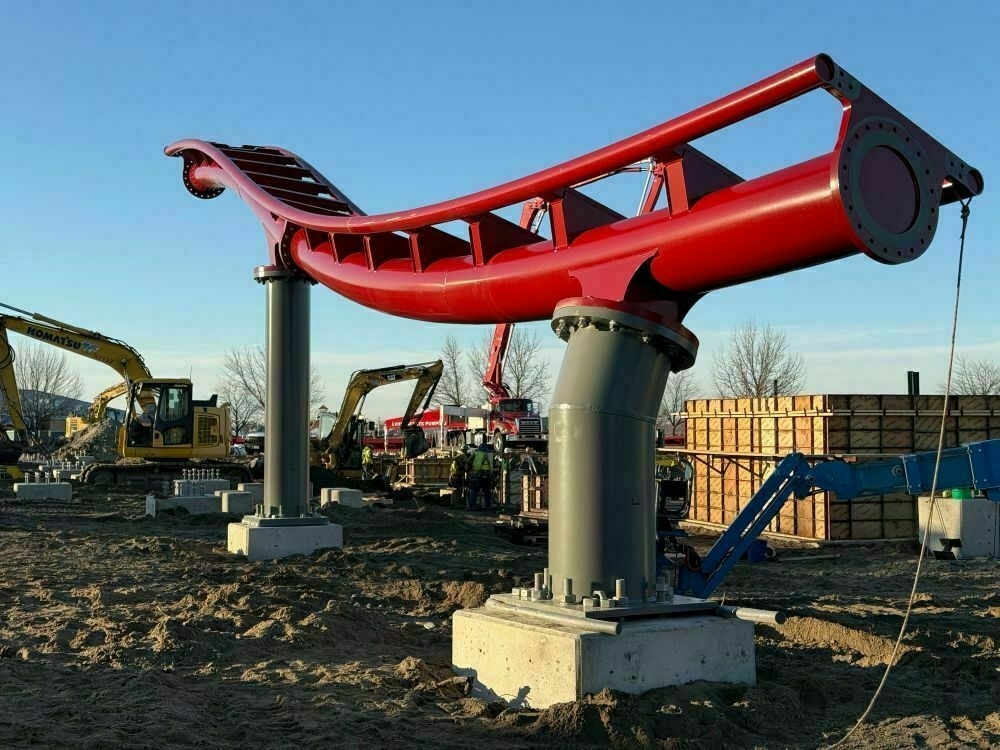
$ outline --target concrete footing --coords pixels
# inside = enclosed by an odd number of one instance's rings
[[[72,485],[68,482],[49,482],[47,483],[15,483],[13,487],[15,495],[18,499],[37,500],[63,500],[67,501],[72,499]]]
[[[245,555],[249,561],[278,559],[300,554],[308,555],[320,549],[343,547],[343,526],[327,523],[311,525],[265,526],[255,525],[256,517],[248,516],[242,522],[229,524],[228,529],[227,549],[229,553]]]
[[[452,664],[456,674],[474,677],[474,695],[489,701],[502,701],[513,707],[543,708],[556,703],[573,701],[606,688],[636,694],[657,688],[702,680],[753,685],[756,681],[753,625],[746,621],[699,614],[624,621],[620,635],[587,631],[585,625],[546,622],[523,613],[481,608],[457,611],[453,617]]]
[[[321,491],[320,506],[322,507],[330,503],[334,503],[349,507],[364,507],[364,502],[363,495],[360,490],[347,488],[323,488]]]
[[[249,515],[255,512],[253,496],[249,492],[233,491],[222,491],[220,495],[222,512],[243,515]]]
[[[146,496],[146,515],[155,517],[160,511],[182,508],[192,515],[199,515],[213,513],[218,513],[222,511],[222,499],[213,494],[209,495],[172,496],[164,498],[158,498],[152,495]]]
[[[248,492],[251,494],[254,504],[262,504],[264,499],[264,483],[239,483],[237,487],[238,491]]]

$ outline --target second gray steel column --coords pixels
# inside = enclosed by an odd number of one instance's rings
[[[310,363],[309,352],[310,324],[310,289],[312,282],[281,267],[262,266],[254,269],[254,278],[266,287],[266,341],[265,345],[266,391],[264,468],[264,516],[294,518],[308,513],[308,438]]]
[[[693,364],[698,340],[679,324],[663,320],[640,308],[588,298],[563,302],[554,314],[553,329],[568,345],[552,397],[549,420],[549,571],[556,596],[562,593],[563,579],[571,579],[574,594],[586,596],[599,589],[613,597],[618,579],[625,579],[624,594],[638,603],[652,594],[655,577],[655,421],[669,372],[685,369]]]

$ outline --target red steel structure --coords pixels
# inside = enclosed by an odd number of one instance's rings
[[[701,295],[715,289],[862,253],[882,263],[903,263],[922,255],[935,233],[940,205],[980,194],[983,177],[822,53],[725,97],[621,141],[531,175],[463,197],[410,210],[367,216],[308,163],[284,149],[184,140],[167,147],[166,154],[184,158],[183,183],[196,197],[212,198],[231,187],[249,204],[268,234],[273,264],[293,269],[362,305],[403,317],[448,323],[495,323],[550,319],[561,299],[591,297],[639,306],[679,321]],[[833,151],[747,181],[690,146],[690,142],[819,88],[840,100],[844,112]],[[647,159],[652,160],[652,183],[640,215],[628,218],[581,193],[577,186]],[[547,207],[551,239],[544,238],[494,212],[534,199]],[[458,237],[437,227],[453,220],[468,224],[468,237]],[[666,194],[666,207],[655,208],[660,194]]]

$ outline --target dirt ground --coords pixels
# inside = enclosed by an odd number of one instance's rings
[[[494,536],[486,517],[413,502],[386,509],[340,509],[329,514],[345,528],[346,547],[305,557],[253,563],[225,553],[225,516],[161,515],[154,520],[142,516],[142,498],[93,488],[68,504],[17,502],[7,484],[0,494],[0,746],[80,748],[505,748],[772,748],[825,746],[841,738],[864,710],[882,675],[900,623],[916,562],[913,545],[876,545],[811,549],[778,547],[775,561],[738,565],[724,587],[726,602],[783,610],[790,616],[782,627],[756,626],[758,684],[754,687],[701,683],[633,696],[606,692],[543,710],[512,710],[466,697],[463,682],[450,674],[450,616],[457,608],[480,606],[488,595],[523,583],[544,564],[545,549],[517,547]],[[902,656],[868,722],[842,748],[1000,747],[1000,562],[950,562],[929,560]],[[697,536],[696,545],[704,551],[713,540]]]

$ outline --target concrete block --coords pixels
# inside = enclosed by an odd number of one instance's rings
[[[254,513],[254,503],[252,494],[248,492],[234,491],[221,491],[221,502],[222,512],[244,515],[248,515]]]
[[[664,686],[685,684],[700,680],[753,685],[756,681],[753,627],[749,622],[701,614],[625,621],[620,635],[591,632],[575,626],[550,623],[522,614],[483,608],[457,611],[453,616],[452,665],[456,674],[474,677],[474,695],[485,700],[501,700],[509,705],[542,708],[561,702],[573,701],[608,688],[637,695]]]
[[[68,501],[72,499],[72,485],[67,482],[52,482],[48,483],[17,483],[13,484],[15,495],[18,499],[37,500],[43,500],[47,499]]]
[[[929,496],[920,496],[918,500],[918,541],[923,539],[928,525],[931,527],[928,539],[928,548],[931,552],[944,550],[940,539],[960,539],[961,546],[950,549],[956,559],[983,557],[1000,558],[1000,504],[985,498],[955,499],[947,498],[935,498],[934,511],[930,514],[931,502]]]
[[[239,483],[237,489],[240,491],[250,492],[253,498],[254,503],[257,504],[263,503],[264,495],[264,483]]]
[[[158,512],[173,509],[182,508],[192,515],[197,515],[221,512],[222,500],[214,495],[171,496],[166,498],[158,498],[151,495],[146,496],[146,515],[155,517]]]
[[[338,548],[343,546],[343,526],[333,524],[298,526],[252,526],[245,522],[228,524],[227,550],[231,553],[245,555],[249,561],[278,559],[300,554],[307,555],[319,549]]]
[[[323,488],[321,491],[321,499],[320,506],[322,507],[330,503],[336,503],[348,507],[362,507],[365,505],[362,492],[356,489],[342,488]]]

